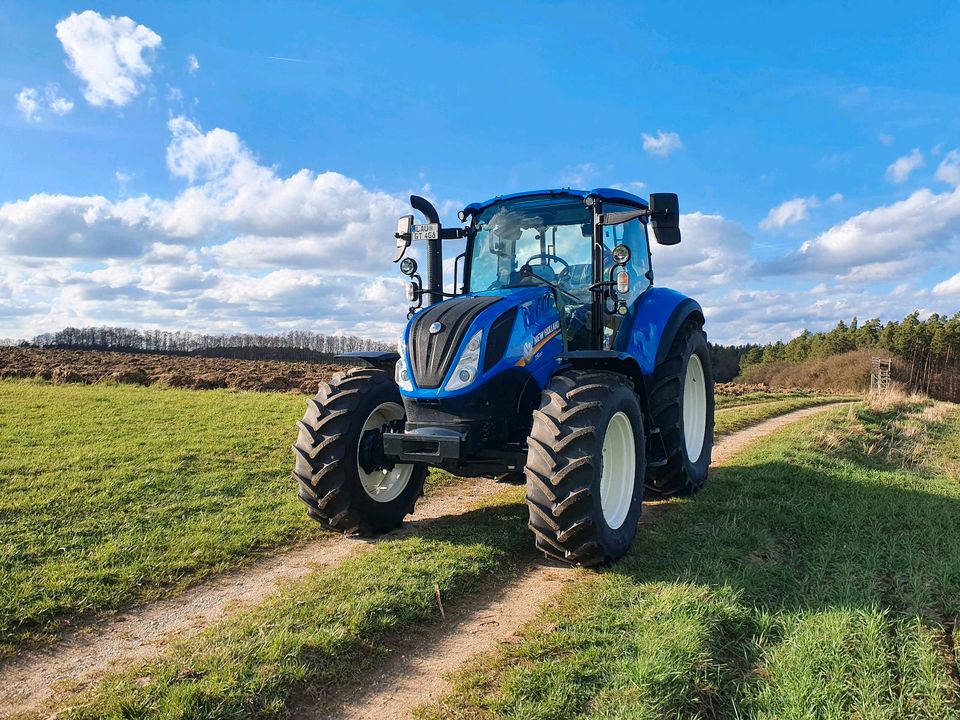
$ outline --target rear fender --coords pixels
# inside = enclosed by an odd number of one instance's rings
[[[635,360],[643,375],[650,375],[658,364],[664,359],[680,328],[687,320],[692,318],[702,325],[704,321],[703,309],[696,301],[674,290],[665,288],[651,287],[633,305],[625,318],[617,335],[614,350]]]

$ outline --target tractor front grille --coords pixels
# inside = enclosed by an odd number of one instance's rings
[[[430,306],[416,315],[411,325],[408,343],[412,373],[419,387],[430,389],[439,388],[470,325],[483,310],[502,299],[495,296],[471,296],[446,301]],[[438,322],[441,328],[438,332],[430,333],[429,328]]]

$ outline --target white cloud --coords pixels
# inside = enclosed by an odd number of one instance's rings
[[[200,66],[197,58],[195,54],[189,54],[186,59],[187,69],[190,74],[194,74],[199,70]]]
[[[172,118],[167,156],[169,171],[186,184],[172,199],[141,196],[112,201],[102,196],[37,195],[0,205],[0,306],[0,334],[27,336],[67,324],[118,323],[218,331],[250,329],[271,331],[289,327],[387,337],[401,328],[406,310],[392,261],[392,237],[397,216],[409,211],[402,198],[368,189],[340,173],[303,170],[284,177],[260,163],[235,133],[218,128],[205,132],[185,118]],[[122,188],[130,176],[120,169],[115,175]]]
[[[881,132],[877,132],[877,138],[883,145],[888,146],[892,145],[895,139],[892,135]]]
[[[611,185],[611,188],[618,189],[635,194],[639,194],[648,187],[645,182],[639,181],[635,181],[631,182],[621,183]]]
[[[912,172],[925,165],[923,153],[917,148],[914,148],[910,154],[897,158],[886,170],[885,176],[889,181],[900,184],[906,181]]]
[[[876,280],[941,258],[946,261],[953,257],[960,240],[960,188],[937,195],[928,189],[918,190],[903,200],[860,213],[830,228],[814,238],[803,243],[796,252],[782,259],[764,264],[768,271],[778,273],[837,273],[849,280]]]
[[[143,81],[151,75],[150,61],[154,50],[161,45],[161,37],[147,26],[137,24],[128,17],[105,17],[94,11],[88,10],[79,14],[73,13],[56,25],[56,33],[68,57],[70,70],[85,83],[84,97],[92,106],[103,107],[110,105],[121,107],[127,104],[143,90]]]
[[[16,107],[29,122],[38,122],[40,118],[39,111],[40,105],[39,94],[35,88],[23,88],[16,96]]]
[[[798,197],[784,202],[770,209],[765,219],[760,222],[760,228],[766,230],[781,229],[788,225],[800,222],[809,218],[809,210],[819,206],[819,200],[814,196]]]
[[[679,135],[675,132],[666,132],[658,129],[657,135],[653,136],[646,133],[642,133],[643,143],[643,149],[650,154],[666,157],[675,151],[683,148],[683,144]]]
[[[592,163],[588,162],[579,164],[565,170],[562,174],[559,182],[563,186],[581,189],[585,189],[592,184],[598,173],[598,168]]]
[[[710,288],[728,286],[748,271],[752,263],[749,255],[752,239],[741,226],[719,215],[696,212],[681,215],[680,222],[682,242],[674,246],[661,246],[656,243],[651,232],[651,248],[654,272],[659,283],[682,290],[696,297]]]
[[[933,293],[937,295],[948,296],[946,295],[960,296],[960,271],[958,273],[934,286]]]
[[[844,201],[844,194],[837,192],[828,197],[827,200],[828,203],[838,203]]]
[[[30,122],[39,122],[42,118],[42,106],[60,116],[68,114],[74,107],[74,103],[68,99],[61,96],[59,88],[56,84],[51,83],[46,85],[43,96],[34,88],[23,88],[16,97],[16,104],[18,109]]]
[[[946,154],[937,169],[935,176],[938,180],[952,185],[956,187],[960,187],[960,150],[954,149]]]

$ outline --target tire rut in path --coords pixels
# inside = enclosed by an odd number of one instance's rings
[[[228,572],[170,598],[131,608],[68,632],[49,647],[27,652],[0,665],[0,717],[37,709],[56,695],[59,685],[72,690],[89,685],[105,672],[149,659],[157,655],[171,642],[195,635],[222,618],[260,603],[285,585],[307,575],[320,567],[334,566],[372,546],[375,542],[411,536],[425,522],[466,512],[479,501],[503,490],[505,486],[489,480],[447,489],[421,500],[413,517],[400,530],[375,538],[329,536],[305,546],[271,555],[244,568]]]
[[[442,624],[410,638],[404,650],[386,661],[378,675],[365,675],[363,680],[333,689],[327,696],[312,703],[302,702],[293,712],[294,720],[317,720],[329,718],[340,720],[399,720],[409,717],[415,708],[438,700],[450,690],[449,676],[471,659],[496,648],[499,643],[508,641],[540,612],[541,608],[560,592],[564,583],[572,581],[583,571],[544,560],[527,569],[519,578],[494,591],[490,591],[467,601]],[[714,445],[712,465],[722,464],[751,443],[796,421],[850,403],[831,403],[793,411],[723,437]],[[648,525],[661,512],[665,511],[667,501],[657,501],[644,508],[640,525]]]
[[[408,717],[414,708],[439,699],[449,691],[446,676],[477,656],[492,651],[502,642],[508,641],[539,613],[543,605],[560,592],[564,584],[573,582],[582,570],[544,559],[522,569],[520,577],[504,586],[482,592],[449,610],[442,624],[428,629],[407,640],[402,650],[386,661],[379,673],[369,673],[355,683],[335,689],[330,697],[295,709],[292,714],[294,720],[396,720]]]
[[[844,401],[823,404],[789,412],[764,421],[757,424],[721,437],[714,445],[711,466],[725,463],[732,456],[754,441],[772,433],[792,423],[813,415],[842,406],[846,406],[853,403]]]

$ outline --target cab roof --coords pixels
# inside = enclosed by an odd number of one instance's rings
[[[648,209],[647,201],[631,193],[611,188],[597,188],[590,190],[577,190],[569,188],[561,188],[525,192],[496,196],[483,202],[469,204],[464,208],[464,212],[475,214],[496,203],[503,201],[527,197],[544,196],[564,196],[583,199],[589,196],[599,197],[602,201],[611,201],[643,209]]]

